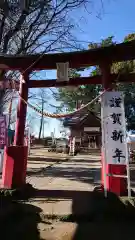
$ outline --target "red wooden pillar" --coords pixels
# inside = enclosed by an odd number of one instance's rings
[[[25,124],[27,108],[27,104],[25,104],[21,98],[22,97],[26,102],[28,99],[28,87],[29,73],[25,72],[22,76],[20,84],[20,95],[17,112],[17,118],[16,125],[14,142],[14,146],[12,146],[5,148],[4,157],[3,169],[2,178],[2,183],[3,187],[8,188],[12,188],[21,187],[25,182],[26,175],[27,157],[28,150],[27,146],[24,146],[24,136]]]
[[[25,145],[24,144],[24,135],[25,125],[27,109],[27,104],[25,104],[21,98],[19,100],[17,112],[17,119],[15,132],[14,145],[21,146]],[[28,99],[28,87],[29,73],[25,72],[27,73],[22,74],[22,78],[21,78],[22,80],[20,84],[20,95],[26,102]]]
[[[106,176],[106,186],[108,191],[111,192],[112,192],[120,196],[121,195],[125,194],[127,190],[127,180],[124,178],[118,178],[110,176]],[[105,64],[101,66],[102,76],[102,82],[104,90],[112,91],[112,86],[110,80],[110,66],[109,64]],[[126,173],[126,166],[124,165],[106,164],[106,175],[112,175],[110,174],[121,175],[125,175]],[[102,163],[101,176],[101,180],[104,187],[104,177],[103,164],[104,156],[102,152]]]

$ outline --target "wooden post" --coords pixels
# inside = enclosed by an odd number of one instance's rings
[[[24,137],[25,125],[27,109],[27,104],[25,104],[21,98],[19,100],[17,112],[17,119],[15,132],[14,145],[21,146],[25,145],[24,144]],[[22,75],[22,81],[20,83],[20,95],[27,103],[28,97],[28,87],[29,73],[27,72],[23,74]]]
[[[110,64],[104,64],[100,65],[100,66],[102,77],[102,85],[104,89],[105,90],[111,89],[109,90],[111,90],[112,85],[111,87],[110,76]]]

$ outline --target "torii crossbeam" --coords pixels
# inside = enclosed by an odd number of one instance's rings
[[[20,71],[24,70],[29,69],[29,71],[40,70],[49,70],[56,69],[56,63],[61,62],[69,62],[69,67],[72,68],[88,67],[89,66],[101,65],[102,63],[107,61],[109,63],[124,61],[131,60],[135,59],[135,40],[128,42],[119,44],[115,44],[108,47],[102,47],[95,49],[73,52],[66,53],[46,54],[24,55],[19,56],[5,55],[1,55],[0,58],[0,67],[1,69],[10,70],[20,70]]]
[[[99,76],[81,77],[70,78],[69,81],[70,82],[65,81],[61,82],[58,82],[57,79],[52,79],[46,80],[48,79],[40,80],[32,80],[28,81],[28,88],[44,88],[57,87],[76,86],[80,85],[97,84],[102,84],[102,76],[98,75]],[[127,73],[123,74],[110,74],[110,82],[113,83],[119,82],[124,83],[132,82],[133,84],[135,81],[135,73]],[[12,81],[12,79],[5,79],[4,81],[0,81],[0,89],[12,89],[17,88],[15,89],[19,90],[20,83],[18,80],[14,80],[14,84]]]

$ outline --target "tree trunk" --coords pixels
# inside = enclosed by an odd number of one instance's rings
[[[43,118],[44,105],[44,100],[42,98],[42,113],[40,121],[40,125],[39,134],[39,139],[41,139],[42,128],[43,126],[43,122],[44,118],[43,120],[44,116]]]

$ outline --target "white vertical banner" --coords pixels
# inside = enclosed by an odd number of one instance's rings
[[[104,159],[103,160],[104,174],[104,178],[105,188],[106,186],[106,164],[108,164],[127,165],[127,176],[128,186],[128,196],[132,195],[131,194],[130,185],[130,177],[129,164],[128,153],[126,137],[126,123],[125,119],[124,102],[124,96],[122,92],[117,92],[113,91],[111,92],[105,92],[101,99],[101,108],[102,130],[102,146]],[[117,177],[116,174],[115,177]]]
[[[28,155],[30,155],[30,150],[31,144],[31,140],[30,127],[28,127]]]
[[[70,155],[73,155],[74,157],[75,151],[75,137],[71,137],[70,140],[70,152],[69,150]]]
[[[73,137],[73,156],[75,153],[75,137]]]
[[[60,62],[62,63],[56,63],[57,69],[57,80],[58,82],[65,81],[69,81],[69,75],[68,77],[69,73],[69,63],[68,62],[64,63]]]
[[[30,147],[31,143],[31,140],[30,127],[28,127],[25,129],[24,136],[24,145],[27,146],[28,146],[28,155],[30,155],[30,149],[31,145]]]
[[[118,164],[127,165],[128,157],[127,147],[126,136],[126,125],[125,120],[124,101],[124,97],[122,92],[115,92],[111,91],[113,92],[106,92],[102,97],[101,106],[102,104],[102,133],[104,137],[104,146],[106,159],[106,163],[111,164]]]

